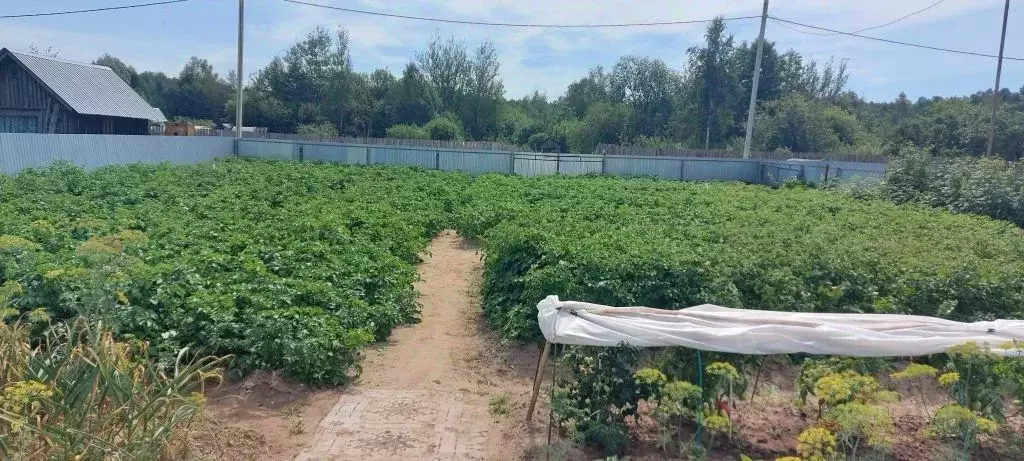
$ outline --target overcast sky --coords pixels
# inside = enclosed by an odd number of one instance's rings
[[[563,93],[568,83],[586,74],[587,69],[599,65],[610,68],[620,56],[632,54],[658,57],[679,70],[685,65],[687,48],[701,43],[704,24],[672,26],[604,29],[528,29],[440,24],[346,13],[271,0],[246,1],[245,75],[251,74],[315,27],[346,28],[350,33],[354,66],[362,72],[386,66],[396,73],[435,33],[461,38],[471,45],[488,38],[497,44],[507,97],[519,97],[538,89],[553,98]],[[235,66],[237,0],[191,0],[183,3],[127,10],[32,18],[0,19],[0,46],[18,49],[53,47],[61,58],[89,62],[103,53],[111,53],[140,70],[157,70],[176,75],[191,55],[207,58],[223,76]],[[887,44],[852,37],[809,35],[769,20],[766,35],[781,51],[791,48],[820,60],[849,59],[849,88],[871,100],[891,100],[902,90],[911,97],[968,94],[993,85],[996,59],[960,55]],[[761,14],[760,0],[671,1],[667,0],[430,0],[408,1],[360,0],[307,0],[316,3],[403,14],[485,21],[580,24],[685,20]],[[1003,1],[999,0],[948,0],[902,22],[864,33],[890,39],[993,54],[997,54]],[[936,0],[771,0],[770,15],[839,30],[854,30],[881,24],[932,4]],[[153,0],[45,0],[18,2],[4,0],[0,15],[54,11],[142,3]],[[1024,0],[1012,0],[1005,55],[1024,58]],[[1024,61],[1004,61],[1002,86],[1016,90],[1024,84]],[[729,21],[727,30],[739,41],[756,38],[758,20]]]

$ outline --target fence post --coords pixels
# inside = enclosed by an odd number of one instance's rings
[[[366,148],[366,159],[365,164],[367,165],[371,165],[372,163],[372,153],[373,147],[368,145]]]
[[[510,174],[515,174],[515,152],[510,150],[509,154],[510,158],[509,162],[510,170]]]
[[[680,159],[679,177],[679,181],[684,179],[684,173],[685,169],[684,168],[686,161],[685,159]]]
[[[561,153],[556,153],[556,175],[560,175],[560,163]]]
[[[299,161],[300,163],[304,161],[304,145],[300,144],[299,147],[299,153],[298,151],[299,157]]]
[[[606,163],[607,155],[607,151],[603,149],[602,153],[601,164],[601,174],[606,176],[607,172]]]
[[[826,162],[823,183],[827,183],[829,178],[830,163]]]
[[[440,170],[440,150],[436,150],[435,153],[435,168],[436,170]]]

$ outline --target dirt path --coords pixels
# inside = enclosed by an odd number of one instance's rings
[[[538,438],[542,428],[530,428],[522,423],[530,388],[533,362],[537,356],[537,348],[505,348],[483,324],[476,296],[481,264],[479,251],[449,230],[434,239],[420,271],[422,281],[415,286],[421,294],[422,322],[396,330],[387,344],[367,351],[360,380],[344,391],[333,408],[315,429],[307,449],[298,456],[298,460],[344,459],[377,460],[450,460],[521,459]]]

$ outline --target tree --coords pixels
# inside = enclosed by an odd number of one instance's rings
[[[463,119],[470,137],[474,139],[483,139],[491,137],[495,134],[495,127],[504,93],[504,87],[499,75],[500,67],[493,42],[485,41],[476,50],[472,64],[472,70],[465,100]]]
[[[192,57],[180,73],[170,106],[175,115],[201,119],[218,120],[224,120],[224,110],[228,95],[230,91],[228,84],[217,75],[207,60],[196,57]]]
[[[427,79],[432,85],[440,100],[440,112],[460,113],[462,99],[472,78],[474,64],[468,55],[465,44],[461,41],[456,41],[454,37],[443,40],[436,34],[429,43],[425,51],[417,54],[416,59],[419,68]]]
[[[375,137],[381,137],[385,136],[387,128],[397,123],[400,95],[399,81],[386,69],[376,69],[368,78],[370,103],[372,107],[371,125],[370,134]]]
[[[767,104],[757,131],[757,143],[760,148],[771,151],[776,150],[788,150],[794,152],[841,152],[853,150],[859,139],[861,127],[856,117],[842,109],[798,94],[793,94]]]
[[[725,24],[720,16],[710,23],[705,34],[705,45],[701,47],[692,47],[687,51],[690,57],[689,72],[697,106],[699,119],[704,127],[704,148],[710,148],[712,140],[721,141],[731,118],[721,110],[729,106],[730,89],[735,88],[736,82],[735,76],[730,71],[728,64],[729,57],[733,47],[733,36],[725,36]]]
[[[559,103],[567,107],[571,114],[577,117],[583,117],[590,106],[596,103],[609,101],[611,92],[609,78],[604,72],[602,67],[598,66],[589,70],[588,76],[573,82],[568,87],[564,96],[560,99]]]
[[[632,56],[627,56],[619,60],[614,67],[610,76],[610,86],[612,99],[627,105],[633,114],[630,134],[658,135],[663,134],[673,111],[673,96],[681,85],[678,75],[661,60]],[[591,114],[588,108],[587,115]]]
[[[568,142],[570,151],[576,153],[589,154],[593,153],[598,145],[602,143],[615,144],[620,142],[625,132],[628,128],[633,111],[623,103],[601,102],[590,106],[584,118],[576,125],[576,129],[568,134]]]
[[[246,113],[249,120],[287,132],[294,131],[298,125],[328,121],[335,125],[340,134],[365,135],[371,126],[372,107],[367,107],[368,83],[365,77],[361,77],[352,71],[347,32],[343,28],[332,34],[327,28],[319,27],[308,34],[305,38],[288,49],[283,56],[276,57],[264,68],[257,72],[245,95],[256,103],[247,106]]]
[[[128,65],[119,59],[109,54],[104,54],[92,62],[91,64],[103,66],[110,68],[126,83],[134,89],[137,85],[138,74],[134,68],[134,67]]]
[[[151,106],[159,108],[169,117],[175,115],[174,99],[177,88],[177,79],[169,77],[162,72],[153,72],[148,71],[137,74],[135,78],[135,84],[133,87]]]
[[[396,119],[399,123],[417,125],[425,124],[436,115],[439,102],[434,89],[414,63],[410,62],[406,65],[399,83],[399,92],[396,110]]]
[[[828,100],[834,100],[842,93],[850,76],[846,72],[847,62],[845,59],[840,61],[837,67],[833,58],[830,58],[820,72],[817,69],[817,61],[811,60],[807,65],[803,67],[802,78],[802,82],[803,91],[808,95],[814,98]]]

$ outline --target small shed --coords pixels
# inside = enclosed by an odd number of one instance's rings
[[[144,135],[149,133],[150,122],[165,122],[166,119],[160,110],[151,106],[137,93],[108,67],[80,63],[0,48],[0,132],[32,133],[117,134]]]
[[[167,122],[165,125],[163,134],[169,136],[192,136],[196,135],[197,130],[195,125],[190,122]]]

